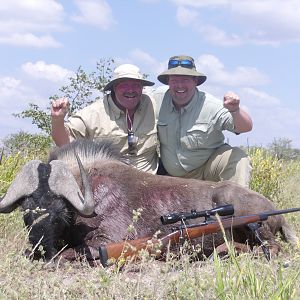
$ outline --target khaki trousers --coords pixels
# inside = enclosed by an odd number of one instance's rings
[[[247,155],[243,150],[237,147],[232,147],[227,144],[225,144],[220,147],[216,149],[204,165],[187,173],[182,177],[188,178],[192,178],[211,181],[217,182],[220,181],[229,180],[239,184],[244,187],[249,187],[252,169],[249,157]]]

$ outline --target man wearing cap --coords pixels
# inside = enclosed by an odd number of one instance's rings
[[[143,86],[153,86],[154,83],[144,79],[137,66],[129,64],[124,64],[117,67],[114,71],[113,78],[104,88],[104,92],[110,92],[101,99],[84,108],[69,118],[65,124],[64,119],[68,111],[69,103],[67,99],[63,98],[53,101],[51,109],[52,129],[52,137],[57,146],[61,146],[68,143],[77,138],[87,138],[91,139],[104,138],[112,139],[119,149],[121,153],[127,155],[134,166],[140,170],[155,174],[158,166],[157,145],[156,113],[153,100],[147,95],[143,93]]]
[[[232,147],[224,142],[223,130],[227,130],[237,134],[252,130],[252,121],[250,117],[240,106],[240,98],[233,93],[225,94],[223,102],[207,93],[196,88],[206,80],[205,75],[197,71],[192,57],[183,55],[171,57],[168,64],[168,70],[158,75],[158,80],[169,87],[167,91],[153,94],[157,102],[161,104],[158,119],[158,132],[160,144],[160,153],[163,166],[169,175],[197,179],[215,181],[230,180],[248,188],[250,179],[251,167],[248,156],[239,147]]]

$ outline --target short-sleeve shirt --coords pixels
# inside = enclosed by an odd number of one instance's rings
[[[232,115],[223,106],[222,101],[205,92],[200,91],[197,89],[191,101],[185,106],[178,110],[174,106],[169,90],[164,93],[153,93],[157,103],[161,103],[158,120],[158,133],[160,144],[160,153],[163,164],[168,173],[173,176],[183,176],[188,172],[200,167],[207,161],[212,153],[219,147],[224,144],[225,137],[222,132],[224,130],[234,132],[234,125]]]
[[[87,138],[91,139],[104,138],[112,139],[114,143],[122,154],[127,155],[132,165],[138,169],[147,172],[155,174],[158,166],[157,144],[158,146],[156,114],[153,99],[147,95],[143,94],[138,108],[134,115],[132,131],[137,138],[137,151],[136,155],[129,155],[128,150],[128,128],[126,119],[126,115],[121,109],[117,107],[110,95],[106,95],[101,99],[84,108],[69,118],[65,125],[70,135],[71,140],[79,138]]]

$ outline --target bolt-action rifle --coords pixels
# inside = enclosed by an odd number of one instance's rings
[[[260,237],[258,232],[261,222],[266,221],[270,216],[283,214],[300,211],[300,208],[295,208],[265,212],[257,214],[235,217],[233,216],[234,210],[232,205],[224,205],[211,210],[199,211],[193,210],[187,213],[186,212],[174,213],[161,216],[161,220],[162,224],[171,224],[180,221],[181,225],[171,230],[173,232],[159,239],[151,237],[146,237],[114,243],[110,243],[99,248],[99,252],[100,260],[103,266],[108,266],[108,259],[118,259],[122,256],[124,258],[137,255],[139,251],[143,249],[152,253],[154,249],[159,249],[160,251],[156,251],[154,255],[158,258],[161,254],[161,251],[170,244],[171,245],[181,243],[186,240],[190,240],[209,234],[218,232],[222,230],[222,228],[226,229],[244,226],[246,225],[254,233],[255,237],[261,244],[265,255],[268,260],[270,259],[270,254],[267,247],[265,247],[263,242]],[[204,217],[205,221],[199,224],[187,224],[189,219],[199,218],[197,217]],[[213,218],[216,214],[225,217],[217,219]]]

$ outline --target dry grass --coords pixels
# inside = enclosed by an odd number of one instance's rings
[[[283,250],[277,258],[268,263],[264,257],[254,258],[249,254],[244,254],[238,257],[231,256],[226,260],[221,260],[217,258],[213,261],[190,263],[185,255],[178,261],[169,261],[165,263],[146,259],[137,264],[130,264],[120,271],[113,267],[107,269],[90,267],[85,263],[67,264],[63,266],[48,268],[41,262],[31,262],[22,255],[27,247],[27,233],[23,228],[22,215],[17,211],[7,215],[0,215],[0,299],[160,299],[282,299],[300,299],[299,279],[300,265],[300,254],[299,249],[294,249],[283,243]],[[287,180],[286,186],[280,198],[280,207],[300,207],[300,164],[298,163]],[[300,213],[294,213],[286,216],[300,237]]]

